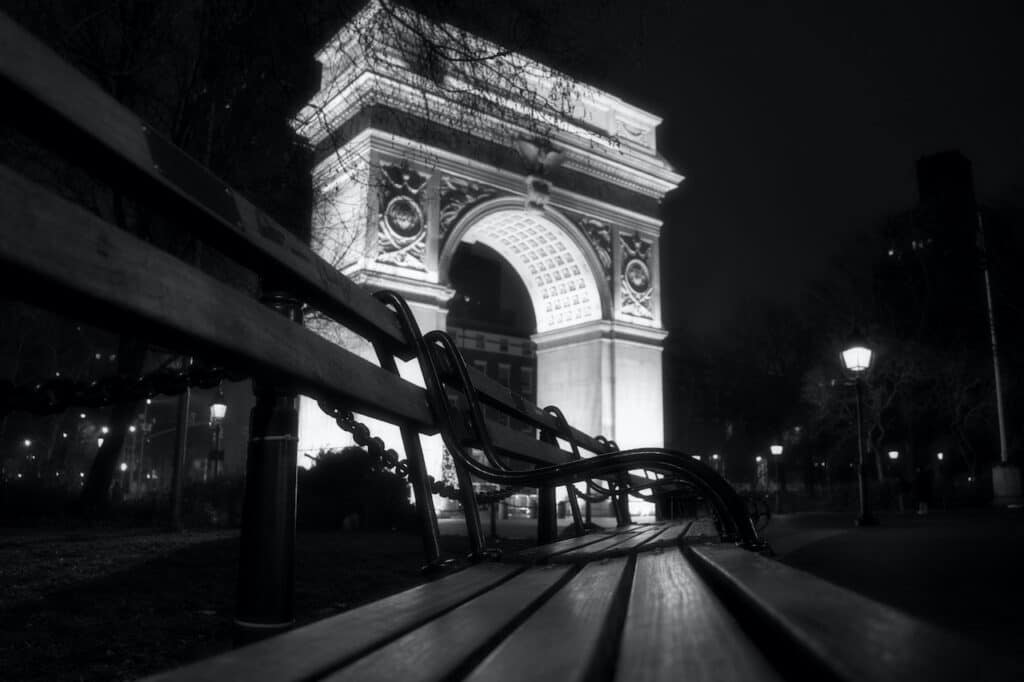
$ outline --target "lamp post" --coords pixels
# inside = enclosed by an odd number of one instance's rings
[[[781,456],[783,453],[783,446],[779,444],[772,444],[769,448],[770,452],[775,463],[776,482],[775,511],[777,515],[781,510],[781,480],[780,476],[779,463]]]
[[[862,415],[862,399],[861,376],[869,369],[872,359],[872,351],[861,339],[853,339],[841,354],[842,361],[846,370],[852,375],[856,393],[856,410],[858,453],[858,486],[860,505],[860,513],[854,523],[858,526],[871,526],[879,524],[877,518],[872,515],[866,489]]]
[[[212,469],[212,477],[216,478],[218,474],[220,465],[224,458],[224,454],[222,446],[222,429],[223,421],[226,415],[227,408],[221,387],[210,406],[210,422],[212,429],[212,437],[211,450],[208,457],[208,469]]]

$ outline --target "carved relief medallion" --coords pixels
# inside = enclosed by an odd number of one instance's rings
[[[406,162],[395,164],[381,162],[381,178],[378,189],[381,209],[378,224],[378,235],[379,249],[376,261],[424,270],[424,257],[426,241],[425,217],[420,202],[420,192],[426,184],[428,178],[411,169]]]
[[[622,248],[621,287],[621,310],[622,314],[653,319],[652,297],[653,293],[653,284],[650,266],[651,243],[644,240],[637,234],[633,236],[620,235],[620,244]]]

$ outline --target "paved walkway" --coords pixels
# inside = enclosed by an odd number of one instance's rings
[[[984,510],[933,512],[927,516],[882,514],[879,527],[857,528],[852,526],[853,514],[819,513],[775,516],[765,533],[779,559],[783,562],[964,635],[1007,655],[1024,657],[1024,511]]]

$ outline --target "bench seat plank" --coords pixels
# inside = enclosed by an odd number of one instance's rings
[[[479,682],[483,680],[517,680],[570,682],[594,679],[596,672],[609,663],[609,656],[613,655],[612,636],[617,634],[616,622],[621,620],[617,597],[625,587],[624,581],[628,578],[628,559],[623,557],[605,562],[589,564],[545,603],[542,607],[515,630],[466,678],[467,682]]]
[[[624,542],[613,547],[604,556],[611,556],[629,553],[635,553],[639,551],[644,551],[652,547],[654,542],[669,529],[664,526],[653,526],[631,537]]]
[[[304,680],[326,673],[374,647],[384,644],[507,579],[520,569],[513,566],[497,564],[480,564],[431,583],[419,586],[384,599],[247,646],[149,678],[151,682],[187,681],[204,682],[222,682],[226,680],[243,680],[247,682],[275,682],[285,680]]]
[[[645,540],[660,529],[653,528],[636,531],[630,531],[617,533],[603,541],[551,557],[552,562],[571,562],[578,563],[597,560],[614,555],[618,555],[628,552],[627,546],[635,546],[634,542],[638,540]]]
[[[341,670],[324,678],[330,682],[393,682],[397,680],[431,680],[450,679],[466,660],[512,625],[514,621],[541,599],[566,577],[570,568],[549,566],[530,569],[435,619],[380,649],[374,651]]]
[[[741,682],[770,681],[781,679],[744,633],[735,619],[712,593],[677,548],[657,553],[646,553],[638,556],[616,668],[615,679],[624,682],[666,680]]]
[[[606,535],[603,541],[576,549],[551,555],[547,560],[565,563],[582,563],[603,555],[610,549],[625,542],[637,534],[638,530],[626,530]]]
[[[554,555],[602,541],[608,538],[608,534],[604,532],[592,532],[585,535],[566,539],[524,550],[515,555],[515,559],[522,561],[542,561]]]
[[[702,574],[719,587],[734,596],[769,628],[786,636],[789,641],[808,656],[809,664],[837,679],[903,682],[910,680],[948,681],[973,680],[1024,680],[1024,663],[1002,659],[964,639],[888,606],[765,557],[726,546],[687,546],[687,551]]]
[[[681,537],[685,536],[693,522],[692,519],[671,524],[660,534],[645,546],[644,549],[650,549],[678,545]]]

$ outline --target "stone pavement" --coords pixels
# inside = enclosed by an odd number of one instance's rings
[[[856,529],[853,524],[854,513],[812,513],[775,516],[764,533],[780,561],[964,635],[993,650],[1015,657],[1024,657],[1024,510],[979,509],[931,512],[928,516],[880,514],[881,526]]]

